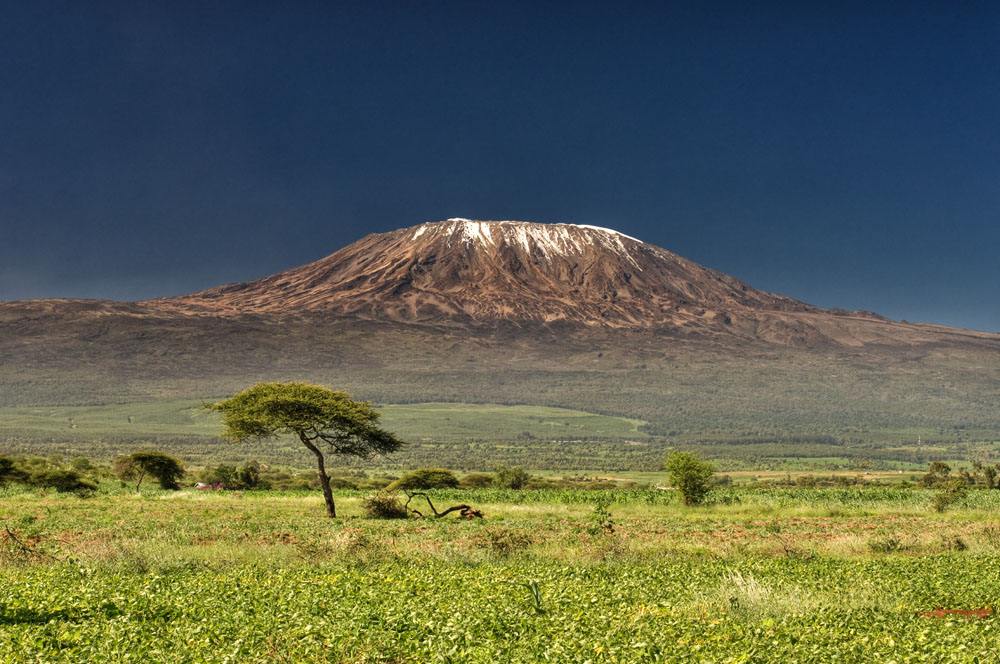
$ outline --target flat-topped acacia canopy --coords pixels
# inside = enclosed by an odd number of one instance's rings
[[[246,389],[227,399],[207,406],[211,410],[222,412],[225,438],[239,442],[251,439],[265,439],[283,435],[294,435],[316,456],[319,476],[329,516],[336,517],[336,510],[329,479],[325,467],[325,453],[354,456],[369,459],[377,455],[394,451],[403,443],[392,434],[378,427],[379,414],[368,402],[353,401],[347,393],[308,383],[290,382],[263,382]]]

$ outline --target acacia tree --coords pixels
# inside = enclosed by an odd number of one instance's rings
[[[377,427],[379,414],[369,403],[353,401],[347,393],[312,384],[292,382],[265,382],[252,386],[227,399],[206,407],[223,414],[224,437],[239,442],[274,438],[280,435],[294,435],[316,458],[319,478],[329,517],[336,518],[336,510],[326,466],[326,454],[353,456],[369,459],[379,454],[395,451],[402,443],[392,434]]]
[[[138,492],[142,482],[147,475],[154,477],[162,489],[175,490],[180,488],[179,481],[185,474],[184,468],[178,460],[166,454],[155,451],[140,451],[130,455],[118,457],[113,464],[113,470],[118,477],[123,480],[136,480],[136,491]]]

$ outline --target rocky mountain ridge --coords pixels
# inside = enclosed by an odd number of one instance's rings
[[[150,300],[138,304],[161,315],[234,316],[320,316],[480,329],[503,324],[531,328],[541,325],[586,331],[593,328],[648,330],[671,334],[804,346],[828,344],[858,346],[872,343],[909,344],[933,341],[943,334],[977,338],[989,335],[934,326],[896,323],[870,312],[825,310],[791,298],[755,289],[739,279],[697,264],[670,251],[607,228],[579,225],[453,218],[367,236],[315,262],[251,282],[226,285],[179,297]]]

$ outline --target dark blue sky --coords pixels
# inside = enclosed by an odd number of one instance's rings
[[[891,316],[1000,331],[1000,4],[834,3],[811,9],[807,3],[616,3],[132,2],[3,2],[0,37],[0,299],[54,296],[134,298],[177,293],[259,276],[320,257],[364,234],[451,216],[573,222],[613,227],[769,289],[822,305],[871,309]]]

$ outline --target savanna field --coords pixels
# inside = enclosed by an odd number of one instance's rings
[[[316,491],[165,491],[144,486],[140,493],[107,479],[88,497],[10,485],[0,493],[0,660],[14,662],[148,661],[183,662],[995,662],[1000,648],[1000,621],[991,609],[1000,602],[1000,490],[975,489],[956,496],[938,512],[935,490],[904,486],[806,487],[717,487],[696,508],[682,505],[675,491],[655,489],[448,489],[429,492],[438,508],[465,502],[484,512],[484,519],[433,518],[373,519],[363,510],[368,491],[338,490],[338,519],[327,519]]]
[[[0,664],[1000,664],[1000,131],[1000,3],[842,3],[516,2],[215,2],[5,2],[0,23],[0,570]]]

